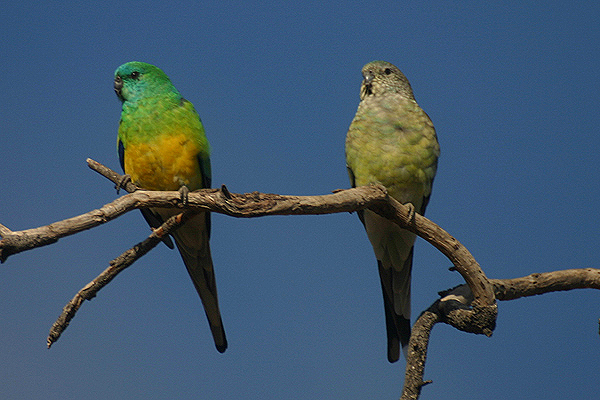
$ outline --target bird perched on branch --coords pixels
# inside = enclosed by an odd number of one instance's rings
[[[362,70],[363,79],[360,91],[360,102],[355,116],[348,130],[345,146],[347,168],[353,187],[374,184],[382,184],[387,188],[389,195],[404,204],[410,203],[418,213],[424,214],[430,196],[440,150],[434,127],[429,117],[416,103],[409,81],[396,66],[384,61],[374,61],[365,65]],[[359,214],[376,255],[383,293],[388,346],[388,360],[393,363],[399,359],[400,346],[406,352],[410,334],[410,285],[415,235],[369,210],[362,210]]]
[[[165,73],[157,67],[143,62],[127,62],[115,71],[114,90],[123,104],[118,133],[118,152],[122,168],[135,184],[145,189],[161,191],[180,190],[187,195],[187,191],[211,187],[210,149],[201,121],[191,102],[183,98]],[[215,277],[209,243],[210,233],[210,213],[201,212],[192,217],[188,222],[173,233],[176,245],[203,304],[217,350],[223,353],[228,346],[219,309]],[[154,208],[142,210],[144,217],[152,227],[157,228],[166,219],[181,212],[180,210]],[[167,237],[164,242],[173,249],[172,241]]]

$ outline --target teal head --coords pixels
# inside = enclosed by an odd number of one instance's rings
[[[158,96],[170,93],[179,94],[177,90],[173,85],[167,75],[159,68],[153,65],[141,62],[134,61],[123,64],[115,70],[114,89],[119,99],[123,102],[134,102],[139,99]]]

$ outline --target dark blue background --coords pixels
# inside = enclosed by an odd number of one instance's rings
[[[427,215],[469,248],[490,278],[508,278],[567,268],[598,267],[600,232],[598,168],[600,12],[596,2],[530,1],[488,5],[478,2],[253,2],[231,2],[209,5],[196,2],[64,2],[59,6],[27,1],[4,4],[1,18],[0,147],[0,222],[14,231],[39,226],[95,209],[116,198],[111,184],[85,167],[87,156],[117,169],[116,136],[120,105],[112,89],[113,71],[122,63],[135,60],[158,64],[199,111],[212,146],[213,185],[226,184],[232,192],[258,191],[302,195],[326,194],[349,186],[344,159],[344,137],[358,104],[361,65],[378,58],[394,63],[408,76],[419,102],[436,125],[443,153]],[[51,324],[74,293],[106,267],[109,261],[150,233],[137,211],[94,230],[61,240],[57,244],[13,256],[0,267],[0,397],[9,399],[90,398],[315,399],[397,399],[403,383],[404,360],[392,365],[386,361],[383,310],[375,260],[365,233],[355,214],[241,220],[214,214],[212,242],[222,312],[230,346],[223,356],[215,351],[202,308],[178,254],[161,245],[117,278],[91,302],[86,303],[58,343],[48,351],[44,342]],[[596,290],[580,290],[500,303],[497,329],[492,338],[469,335],[441,325],[434,329],[424,378],[435,382],[424,389],[422,398],[523,398],[534,399],[595,398],[600,390],[598,324],[600,296]],[[413,282],[413,312],[415,316],[435,299],[437,292],[462,282],[458,273],[448,271],[449,261],[421,239],[417,244]]]

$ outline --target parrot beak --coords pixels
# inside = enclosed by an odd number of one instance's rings
[[[361,91],[360,96],[361,100],[368,96],[369,96],[373,94],[372,89],[372,82],[375,76],[373,72],[369,70],[370,71],[366,71],[363,75],[364,78],[361,87]]]
[[[123,82],[121,77],[120,76],[116,76],[114,80],[114,89],[117,95],[121,100],[123,99],[122,96],[121,90],[123,86]]]

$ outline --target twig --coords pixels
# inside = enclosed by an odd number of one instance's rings
[[[127,181],[124,180],[124,176],[117,173],[111,169],[105,166],[90,158],[87,158],[86,162],[89,168],[97,172],[103,176],[110,180],[116,185],[119,185],[115,188],[119,189],[121,188],[126,190],[128,193],[132,193],[138,190],[139,188],[129,180]]]
[[[5,226],[1,224],[0,225],[0,237],[2,237],[13,233],[12,231]]]
[[[94,279],[82,288],[78,292],[65,306],[61,314],[51,328],[47,340],[47,345],[49,349],[53,343],[57,341],[85,300],[90,300],[94,298],[98,292],[111,281],[120,273],[153,248],[167,235],[183,225],[195,212],[186,212],[171,217],[157,229],[153,230],[149,237],[134,246],[109,263],[110,266]]]
[[[600,269],[587,268],[583,269],[573,269],[541,273],[535,273],[524,277],[511,279],[492,279],[490,280],[494,287],[495,295],[498,300],[511,300],[523,297],[536,295],[558,291],[564,291],[583,288],[591,288],[600,289]]]

